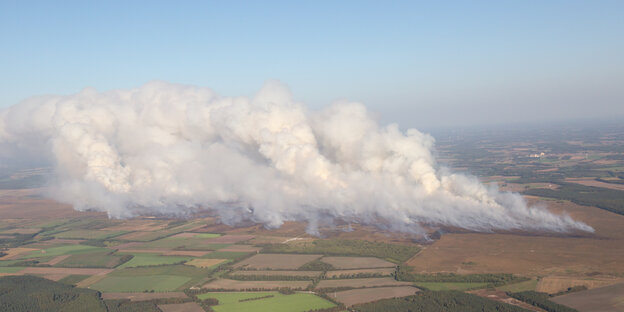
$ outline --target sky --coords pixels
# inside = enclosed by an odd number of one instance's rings
[[[89,86],[101,91],[139,87],[153,80],[210,87],[224,96],[252,96],[268,80],[278,80],[289,87],[295,98],[315,111],[341,99],[359,101],[377,113],[382,123],[397,122],[402,128],[413,127],[421,129],[579,120],[624,119],[624,1],[224,1],[0,1],[0,108],[13,105],[31,96],[54,94],[73,94]]]

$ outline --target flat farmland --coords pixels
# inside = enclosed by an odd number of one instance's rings
[[[342,303],[346,306],[376,301],[382,299],[403,297],[413,295],[420,291],[419,289],[409,286],[403,286],[399,287],[388,287],[372,288],[356,289],[337,292],[329,295],[335,300]]]
[[[596,277],[590,278],[586,277],[582,278],[575,277],[555,276],[549,276],[543,278],[539,280],[536,287],[536,291],[550,293],[555,293],[563,291],[571,287],[578,286],[585,286],[590,289],[609,285],[617,283],[622,281],[622,279],[616,278],[600,278]]]
[[[624,311],[624,283],[619,283],[613,285],[577,292],[551,298],[551,300],[557,303],[571,307],[580,311],[604,312],[615,311]]]
[[[393,267],[397,266],[393,263],[373,257],[323,257],[320,261],[330,264],[334,267],[338,269],[351,269],[374,268],[382,268]]]
[[[130,277],[114,276],[107,276],[104,278],[91,285],[90,288],[104,292],[141,292],[155,290],[153,291],[163,292],[174,291],[192,279],[190,277],[169,275],[154,275],[152,276],[134,276]]]
[[[452,282],[414,282],[415,285],[419,287],[434,291],[442,291],[457,290],[462,291],[474,289],[482,288],[486,287],[488,283],[474,283]]]
[[[293,270],[298,268],[309,262],[313,261],[321,257],[323,255],[310,255],[288,254],[257,254],[236,264],[235,267],[239,268],[243,267],[253,269]]]
[[[294,289],[304,289],[308,287],[311,283],[310,281],[242,281],[226,279],[218,279],[202,286],[202,288],[211,289],[245,290],[250,289],[262,289],[271,290],[286,287]]]
[[[212,307],[216,312],[262,312],[266,311],[277,312],[303,312],[311,310],[330,308],[336,306],[331,302],[326,300],[313,294],[307,293],[297,293],[289,295],[284,295],[277,292],[217,292],[198,295],[199,299],[216,298],[220,304]]]
[[[119,264],[121,260],[121,256],[111,254],[111,251],[105,251],[103,252],[87,253],[59,256],[50,261],[51,265],[54,265],[60,267],[83,268],[90,267],[113,268]],[[55,264],[52,263],[56,261],[61,257],[66,257]]]
[[[162,312],[204,312],[204,309],[196,303],[194,302],[186,302],[188,303],[172,304],[159,304],[158,307]]]
[[[312,278],[320,276],[323,273],[320,271],[295,271],[273,270],[243,270],[239,271],[236,271],[229,274],[229,275],[234,276],[287,276],[304,277],[308,277]]]
[[[212,244],[234,244],[240,242],[247,241],[252,239],[256,236],[252,235],[226,235],[218,237],[206,239],[206,242]],[[198,235],[202,235],[204,234],[200,234]]]
[[[126,233],[126,231],[114,231],[92,230],[71,230],[63,232],[54,235],[55,237],[63,239],[104,239],[112,237],[121,235]]]
[[[156,293],[134,292],[127,293],[103,293],[102,298],[106,300],[113,299],[128,299],[132,301],[144,301],[157,299],[168,298],[188,298],[188,296],[182,292],[160,292]]]
[[[236,245],[231,245],[227,247],[220,249],[220,251],[229,252],[257,252],[261,250],[261,249],[262,248],[249,245],[242,245],[234,244]]]
[[[169,256],[163,256],[156,254],[150,254],[136,253],[131,260],[119,266],[119,268],[137,267],[157,265],[170,264],[180,263],[192,259],[191,257]]]
[[[337,278],[342,276],[345,277],[356,276],[359,274],[366,274],[373,275],[388,276],[395,272],[395,268],[374,268],[370,269],[364,269],[342,270],[334,270],[325,272],[328,278]]]
[[[530,203],[547,205],[550,210],[558,213],[565,212],[575,219],[585,222],[596,230],[595,234],[575,237],[551,235],[539,235],[468,233],[451,233],[443,235],[441,239],[428,246],[407,262],[418,273],[452,272],[464,274],[475,273],[498,273],[503,272],[531,276],[558,275],[581,276],[598,273],[618,276],[624,274],[624,266],[620,264],[624,256],[624,232],[620,230],[624,227],[624,216],[593,207],[577,205],[569,202],[551,201],[546,202],[536,201],[534,197]]]
[[[399,286],[412,285],[412,283],[408,282],[397,281],[390,277],[382,277],[380,278],[365,278],[343,279],[321,280],[318,284],[316,288],[318,289],[325,288],[335,288],[346,287],[361,288],[368,287],[391,286]]]
[[[201,268],[209,268],[214,267],[227,261],[227,259],[193,259],[189,261],[184,264],[194,266],[196,267]]]

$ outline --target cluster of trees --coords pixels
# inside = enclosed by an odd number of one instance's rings
[[[515,283],[528,280],[528,278],[515,276],[512,274],[505,273],[493,274],[472,274],[460,275],[452,273],[420,274],[411,272],[409,267],[405,266],[399,266],[396,271],[394,277],[399,281],[422,282],[451,282],[474,283],[488,283],[488,287],[496,287],[511,283]]]
[[[511,305],[486,299],[478,296],[457,291],[424,291],[415,295],[401,298],[389,299],[385,299],[370,303],[357,305],[352,308],[353,311],[362,312],[409,312],[423,311],[432,312],[527,312],[524,309]]]
[[[624,198],[624,191],[580,185],[581,184],[569,183],[558,183],[562,186],[556,190],[546,189],[530,189],[525,191],[524,194],[538,196],[547,197],[564,200],[568,200],[580,205],[593,206],[613,212],[624,215],[624,201],[621,199]]]
[[[549,300],[550,296],[548,294],[534,291],[523,291],[525,292],[509,293],[507,294],[511,297],[540,308],[548,312],[579,312],[576,310],[563,305],[558,304]]]
[[[100,311],[105,312],[107,310],[97,291],[86,289],[76,288],[72,286],[33,276],[5,276],[0,279],[0,311],[5,311],[9,312],[14,311],[92,311],[96,312]]]
[[[270,244],[264,246],[263,252],[268,253],[288,253],[311,254],[321,254],[337,256],[367,256],[376,257],[398,263],[405,261],[412,257],[421,249],[416,246],[410,245],[389,244],[380,242],[375,242],[360,240],[348,240],[322,239],[307,243],[290,245],[286,244]]]

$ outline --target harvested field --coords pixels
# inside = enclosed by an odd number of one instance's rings
[[[209,268],[220,264],[228,260],[224,259],[192,259],[184,264],[189,265],[201,268]]]
[[[41,264],[53,266],[61,262],[71,256],[72,255],[64,255],[55,257],[51,260],[46,262],[42,262]]]
[[[577,292],[551,298],[551,300],[557,303],[571,307],[580,311],[602,312],[617,311],[624,311],[624,283],[619,283],[613,285]]]
[[[565,181],[583,185],[587,186],[604,188],[617,190],[624,191],[624,184],[607,183],[599,181],[597,181],[593,178],[566,178]]]
[[[163,256],[183,256],[200,257],[204,256],[209,253],[211,252],[207,251],[195,251],[175,250],[170,250],[162,253]]]
[[[10,248],[7,250],[2,252],[6,253],[6,255],[2,257],[0,257],[0,260],[8,260],[16,258],[23,254],[29,253],[32,252],[39,250],[40,249],[17,247],[19,248]]]
[[[13,229],[5,230],[1,232],[0,233],[5,234],[32,234],[37,233],[42,230],[39,228],[17,228]]]
[[[382,299],[395,298],[413,295],[421,290],[414,287],[408,286],[403,286],[399,287],[390,287],[370,288],[349,290],[337,292],[330,294],[331,298],[342,303],[346,306],[351,306],[357,304],[372,302]]]
[[[112,269],[83,268],[65,268],[43,267],[27,267],[19,273],[26,274],[35,274],[46,275],[50,274],[81,275],[102,275],[107,274],[113,271]]]
[[[393,263],[373,257],[323,257],[320,261],[330,264],[334,267],[338,269],[351,269],[374,268],[382,268],[393,267],[397,266]]]
[[[232,245],[227,247],[220,249],[220,251],[233,252],[258,252],[262,249],[259,247],[257,247],[249,245]]]
[[[102,279],[92,284],[89,288],[95,289],[104,292],[136,292],[149,291],[153,290],[159,292],[169,292],[177,289],[192,279],[190,277],[166,275],[140,276],[125,277],[108,275]]]
[[[476,273],[497,273],[504,272],[529,276],[562,275],[580,276],[597,272],[616,276],[624,274],[624,266],[620,263],[624,256],[624,217],[598,208],[577,205],[569,202],[550,201],[546,203],[537,201],[533,198],[531,204],[545,204],[555,213],[566,212],[574,219],[585,222],[597,231],[592,235],[574,237],[552,235],[532,236],[517,234],[457,233],[443,234],[441,239],[423,249],[419,254],[408,260],[407,264],[414,267],[416,273],[450,272],[463,274]]]
[[[196,303],[194,302],[186,302],[188,303],[172,304],[162,304],[158,305],[158,308],[164,312],[204,312],[204,309]]]
[[[257,269],[292,270],[300,267],[307,263],[315,260],[321,257],[323,255],[310,255],[288,254],[257,254],[236,264],[235,267],[239,268],[244,267],[244,268]]]
[[[318,289],[323,288],[337,288],[344,287],[361,288],[368,287],[391,286],[401,286],[412,285],[412,283],[408,282],[397,281],[390,277],[383,277],[379,278],[366,278],[344,279],[325,280],[321,280],[318,284],[316,288]]]
[[[378,275],[387,276],[391,275],[395,270],[394,268],[374,268],[372,269],[363,269],[343,270],[339,270],[327,271],[326,276],[329,278],[335,278],[343,276],[344,277],[356,276],[360,274]]]
[[[240,242],[249,240],[255,237],[254,235],[226,235],[215,238],[211,238],[206,240],[207,243],[214,244],[232,244]]]
[[[202,286],[202,288],[211,289],[245,290],[250,289],[258,289],[271,290],[286,287],[294,289],[304,289],[312,283],[308,281],[241,281],[226,279],[218,279]]]
[[[294,271],[272,270],[244,270],[240,271],[236,271],[229,274],[235,276],[288,276],[307,277],[311,277],[311,278],[320,276],[322,272],[320,271]]]
[[[567,290],[569,287],[580,286],[585,286],[590,289],[593,288],[601,287],[617,283],[622,281],[621,279],[611,278],[581,278],[569,277],[553,276],[549,276],[541,279],[537,284],[536,290],[539,292],[551,293],[555,293]]]
[[[111,299],[128,299],[131,301],[144,301],[156,299],[169,298],[189,298],[182,292],[163,292],[155,293],[133,292],[135,293],[129,292],[131,293],[103,293],[102,298],[106,300]]]

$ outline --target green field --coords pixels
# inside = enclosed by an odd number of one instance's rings
[[[90,288],[104,292],[140,292],[152,290],[160,292],[167,291],[173,291],[192,279],[190,277],[167,275],[155,275],[153,276],[135,276],[131,277],[109,276],[101,280],[90,286]]]
[[[498,290],[506,291],[510,292],[514,292],[531,291],[536,289],[538,281],[536,280],[529,280],[523,282],[512,284],[506,285],[499,287],[495,288]]]
[[[111,251],[105,248],[83,245],[65,245],[67,246],[62,246],[43,249],[43,251],[33,251],[20,257],[21,259],[28,258],[33,258],[52,257],[71,254],[75,254],[96,252],[100,251],[102,252],[107,251]]]
[[[79,282],[91,276],[87,275],[69,275],[59,280],[58,281],[58,282],[70,285],[74,285]]]
[[[176,276],[189,278],[187,282],[185,282],[184,287],[190,287],[203,280],[211,274],[212,270],[185,265],[164,265],[160,266],[139,267],[118,269],[108,274],[108,276],[121,277],[137,277],[168,276]]]
[[[189,238],[175,237],[168,237],[143,244],[137,247],[142,249],[161,248],[174,249],[174,248],[190,250],[215,250],[226,247],[232,244],[211,244],[207,242],[205,238],[201,238],[193,237]]]
[[[118,268],[124,268],[135,267],[148,266],[168,264],[173,264],[178,263],[192,259],[192,257],[176,256],[161,256],[157,254],[145,253],[132,254],[135,256],[131,260],[119,266]]]
[[[111,254],[111,251],[100,251],[102,252],[74,254],[54,266],[61,267],[88,268],[112,268],[118,265],[121,260],[121,256]]]
[[[252,312],[256,311],[289,312],[302,312],[314,309],[322,309],[334,307],[333,303],[310,293],[297,293],[289,295],[284,295],[277,292],[215,292],[198,295],[199,299],[216,298],[220,304],[212,307],[216,312],[243,312],[247,311]],[[239,300],[265,297],[270,295],[274,296],[272,297],[240,302]]]
[[[0,273],[15,273],[25,268],[23,267],[0,267]]]
[[[489,283],[473,283],[451,282],[418,282],[414,284],[418,287],[423,287],[429,290],[436,291],[461,290],[460,291],[466,290],[477,289],[485,287]]]
[[[70,231],[61,232],[53,236],[64,239],[105,239],[121,235],[127,233],[127,231],[112,231],[90,230],[68,230]]]

